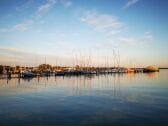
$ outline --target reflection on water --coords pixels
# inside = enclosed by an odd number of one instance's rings
[[[141,74],[115,74],[103,75],[81,76],[66,76],[52,77],[30,78],[19,79],[21,78],[1,79],[0,81],[0,125],[62,125],[134,125],[165,125],[168,123],[167,119],[168,111],[167,107],[168,105],[168,77],[167,79],[168,71],[162,69],[160,73]]]

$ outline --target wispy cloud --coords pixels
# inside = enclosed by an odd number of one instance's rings
[[[38,16],[42,16],[40,15],[48,11],[52,6],[56,4],[56,0],[47,0],[47,2],[46,3],[39,6],[37,12]]]
[[[26,51],[22,49],[7,47],[1,47],[0,50],[0,57],[2,60],[1,59],[0,64],[6,64],[11,65],[22,64],[27,65],[28,63],[32,64],[32,57],[36,55],[35,54],[29,51]]]
[[[42,18],[46,12],[47,13],[56,3],[60,3],[62,6],[67,7],[68,7],[72,5],[72,1],[70,0],[46,0],[46,2],[38,6],[33,15],[32,18],[30,18],[26,20],[16,24],[10,27],[6,28],[0,28],[0,33],[3,33],[15,31],[17,30],[18,31],[25,31],[29,29],[27,28],[29,28],[34,24],[36,23],[34,22],[38,22],[40,23]],[[33,0],[29,0],[31,1],[25,2],[25,3],[21,5],[16,7],[16,11],[24,11],[26,9],[30,8],[33,4],[35,1]]]
[[[106,14],[102,14],[98,13],[95,11],[86,11],[80,18],[81,21],[88,24],[88,25],[92,26],[95,30],[107,33],[107,34],[111,34],[113,35],[119,33],[124,26],[123,23],[120,22],[117,17],[110,15]]]
[[[25,21],[24,21],[15,25],[11,27],[5,28],[0,28],[0,33],[3,33],[15,31],[26,31],[30,26],[31,28],[31,25],[35,22],[32,20],[27,20]]]
[[[110,50],[114,49],[119,48],[120,44],[119,46],[119,43],[116,43],[116,41],[110,39],[106,39],[108,40],[105,40],[99,43],[95,43],[90,45],[91,48],[98,50]]]
[[[132,45],[136,45],[143,44],[147,43],[151,41],[153,37],[151,33],[147,32],[146,31],[142,37],[135,37],[137,38],[129,37],[123,37],[119,38],[119,41],[124,44]]]
[[[70,7],[72,5],[72,1],[70,0],[60,0],[61,4],[65,7]]]
[[[72,63],[72,59],[69,58],[71,58],[69,54],[67,55],[60,55],[55,53],[53,54],[44,53],[40,53],[25,49],[14,48],[8,47],[0,47],[0,64],[9,65],[21,65],[32,66],[36,66],[45,62],[45,57],[47,61],[47,63],[50,63],[51,65],[55,65],[55,62],[56,60],[59,61],[57,65],[70,65]]]
[[[0,47],[0,53],[3,54],[10,54],[14,56],[21,56],[22,54],[26,55],[24,54],[34,54],[34,52],[33,52],[29,50],[29,51],[25,49],[21,49],[12,47]]]
[[[128,26],[125,25],[125,24],[118,20],[118,18],[111,15],[105,14],[100,14],[94,11],[88,11],[83,14],[83,16],[79,19],[83,22],[94,28],[97,32],[98,31],[105,33],[106,37],[105,35],[106,38],[103,37],[102,42],[95,44],[91,47],[98,49],[102,49],[117,48],[123,45],[143,45],[148,44],[146,43],[151,42],[153,37],[151,33],[147,32],[145,32],[142,36],[136,37],[124,37],[124,32],[122,31],[128,30]],[[105,38],[108,41],[104,41]],[[114,37],[109,37],[112,36]]]
[[[16,24],[13,28],[13,30],[25,31],[26,30],[33,24],[33,20],[30,20],[23,22],[19,24]]]
[[[76,48],[76,47],[73,43],[69,41],[69,42],[61,40],[57,41],[52,41],[47,43],[48,46],[55,50],[56,48],[57,51],[61,51],[61,53],[63,49],[64,51],[65,52],[70,52]]]
[[[37,12],[38,14],[42,14],[46,12],[57,3],[61,3],[64,7],[70,7],[72,5],[72,1],[70,0],[47,0],[47,2],[46,3],[39,6]]]
[[[39,22],[40,22],[39,19],[41,19],[42,15],[48,11],[49,11],[49,10],[56,2],[56,0],[47,0],[47,2],[45,4],[39,5],[35,13],[34,12],[34,16],[31,18],[16,24],[8,28],[0,28],[0,33],[10,32],[15,31],[23,31],[21,32],[28,30],[28,28],[30,28],[34,23],[38,21]],[[15,9],[20,11],[26,8],[30,7],[30,6],[33,2],[34,1],[29,1],[31,2],[28,2],[20,6],[19,8],[19,6]]]
[[[125,4],[124,9],[128,8],[133,5],[137,3],[138,2],[140,1],[138,0],[127,0],[129,1]]]

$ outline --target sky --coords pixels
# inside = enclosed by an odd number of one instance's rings
[[[119,64],[120,66],[131,67],[144,67],[150,65],[155,65],[159,67],[168,67],[168,13],[168,0],[0,0],[0,64],[14,65],[38,66],[38,64],[47,63],[53,65],[66,65],[71,66],[79,64],[79,65],[83,65],[106,66],[104,65],[113,66]]]

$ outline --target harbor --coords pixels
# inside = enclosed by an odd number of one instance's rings
[[[0,0],[0,126],[168,126],[168,23],[168,0]]]
[[[6,67],[1,65],[1,74],[0,78],[20,78],[35,77],[52,76],[67,76],[84,75],[89,75],[96,74],[94,75],[105,74],[115,74],[138,73],[155,72],[159,72],[159,70],[158,68],[153,66],[149,66],[145,68],[132,68],[116,67],[118,68],[112,67],[81,67],[77,65],[78,66],[72,67],[64,67],[56,66],[52,67],[51,65],[47,64],[43,64],[36,67],[19,67],[21,66],[13,67],[8,66]]]

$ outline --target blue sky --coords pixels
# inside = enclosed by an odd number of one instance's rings
[[[0,0],[0,64],[19,65],[24,65],[33,66],[44,62],[44,56],[47,60],[47,63],[61,65],[71,65],[80,64],[82,61],[89,62],[93,65],[105,65],[105,59],[108,59],[108,64],[114,65],[116,61],[116,56],[120,61],[120,65],[130,67],[137,66],[158,65],[156,66],[168,67],[168,37],[167,39],[168,31],[168,18],[167,14],[168,10],[168,0],[87,0],[11,0]],[[93,57],[91,62],[88,57]]]

